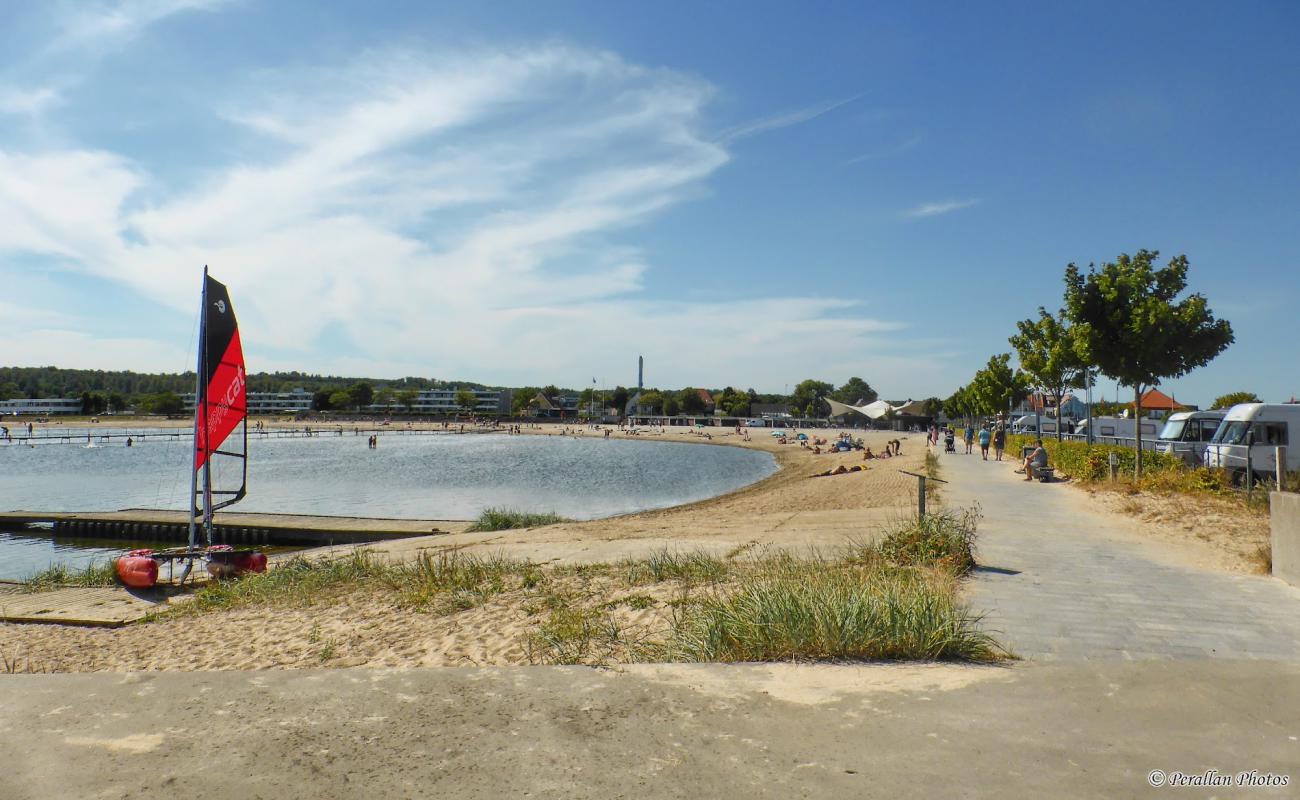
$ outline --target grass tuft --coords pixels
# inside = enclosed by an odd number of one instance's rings
[[[896,524],[876,546],[877,552],[885,562],[898,566],[930,566],[948,569],[959,575],[964,574],[975,566],[974,545],[979,514],[978,508],[964,510],[958,514],[946,510],[927,514],[923,517]]]
[[[625,560],[621,565],[626,583],[630,586],[674,580],[679,580],[689,583],[714,583],[726,577],[732,568],[725,560],[703,551],[681,552],[665,548],[652,553],[648,558],[637,560]]]
[[[79,568],[56,564],[29,576],[22,581],[25,590],[31,592],[47,591],[67,587],[98,587],[116,585],[116,575],[113,563],[109,562],[93,562],[85,567]]]
[[[538,527],[572,521],[554,513],[533,513],[504,508],[488,508],[482,511],[467,530],[474,532],[486,532],[513,529]]]
[[[955,591],[921,571],[882,567],[828,569],[825,564],[806,561],[787,564],[783,573],[774,575],[757,574],[742,578],[734,588],[676,607],[669,639],[651,656],[672,660],[714,662],[809,660],[923,660],[946,659],[993,661],[1006,655],[992,638],[978,629],[979,620],[957,601]]]

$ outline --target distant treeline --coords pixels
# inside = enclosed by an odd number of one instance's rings
[[[0,367],[0,400],[19,398],[74,398],[89,394],[116,395],[128,400],[170,392],[179,395],[193,392],[195,387],[195,372],[173,373],[140,373],[129,371],[86,370],[51,367]],[[352,377],[326,376],[295,372],[251,373],[247,378],[248,390],[256,392],[279,392],[301,388],[314,393],[320,390],[332,390],[363,382],[396,388],[421,390],[447,387],[453,385],[440,380],[417,377],[383,381]],[[455,387],[484,388],[481,384],[458,382]]]

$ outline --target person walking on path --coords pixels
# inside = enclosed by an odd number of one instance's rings
[[[995,460],[999,462],[1003,460],[1003,455],[1005,447],[1006,435],[1004,427],[999,425],[993,435],[993,442],[995,453]]]
[[[980,448],[983,460],[987,461],[990,442],[992,435],[987,426],[982,426],[978,434]]]
[[[968,424],[964,432],[964,437],[966,452],[966,454],[971,454],[973,449],[973,444],[975,436],[974,426]]]

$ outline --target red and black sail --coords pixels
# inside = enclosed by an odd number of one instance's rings
[[[196,453],[194,469],[202,467],[244,420],[247,414],[245,368],[237,321],[226,286],[205,274],[204,307],[201,321],[199,394],[196,400]]]

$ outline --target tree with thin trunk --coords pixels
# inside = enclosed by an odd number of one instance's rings
[[[1056,430],[1058,441],[1062,440],[1061,404],[1067,389],[1078,384],[1084,366],[1078,354],[1070,324],[1063,310],[1053,316],[1040,306],[1038,320],[1030,319],[1017,322],[1019,333],[1010,337],[1010,342],[1017,351],[1021,367],[1035,385],[1046,395],[1053,398],[1057,412]]]
[[[1021,370],[1010,368],[1010,353],[1005,353],[991,357],[986,367],[978,371],[969,385],[978,413],[996,413],[1026,398],[1029,392],[1029,380]]]
[[[1140,250],[1133,257],[1122,253],[1115,262],[1103,264],[1100,270],[1091,264],[1085,276],[1074,263],[1068,265],[1065,277],[1067,314],[1074,328],[1079,356],[1088,364],[1097,366],[1103,373],[1133,388],[1137,430],[1135,478],[1142,477],[1141,400],[1144,392],[1164,379],[1176,378],[1208,363],[1235,340],[1227,320],[1216,320],[1204,297],[1196,292],[1179,300],[1187,285],[1188,261],[1184,255],[1173,257],[1163,269],[1154,265],[1159,251]]]

